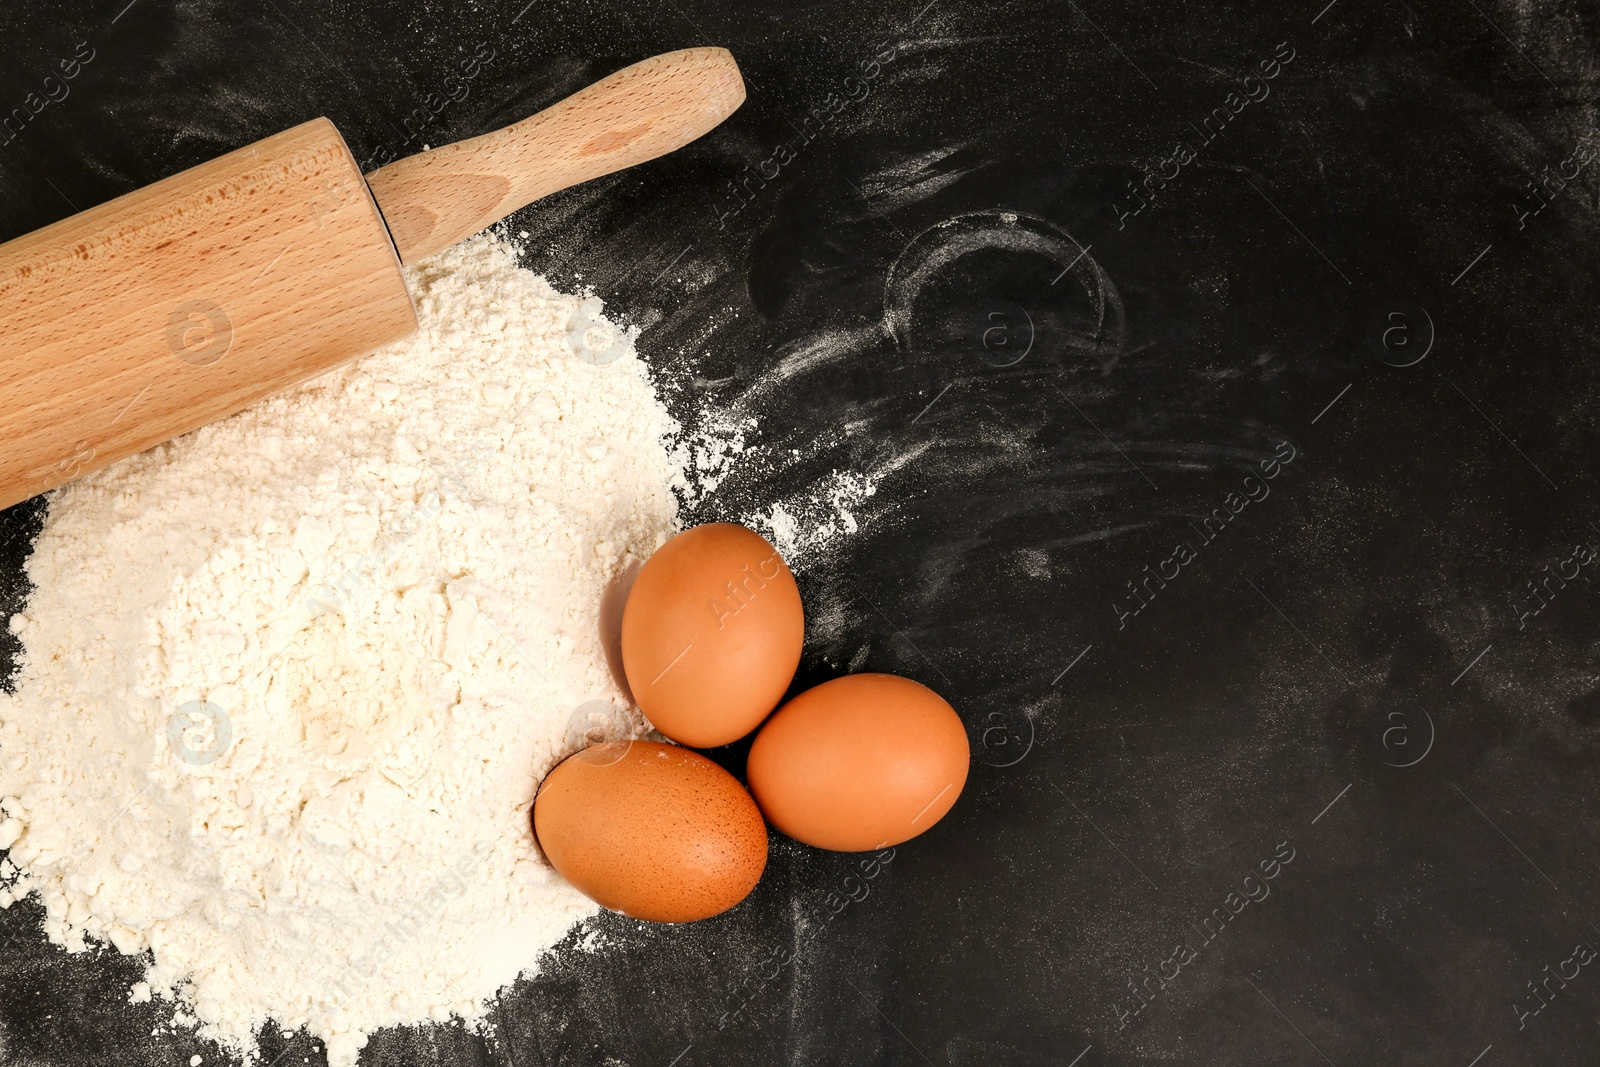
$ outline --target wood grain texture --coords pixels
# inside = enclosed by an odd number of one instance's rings
[[[366,176],[403,262],[414,263],[483,229],[533,201],[567,187],[659,157],[704,135],[739,107],[746,94],[734,57],[725,49],[708,47],[664,53],[623,69],[531,117],[506,128],[392,163]]]
[[[412,332],[416,325],[414,310],[384,225],[354,159],[331,122],[319,118],[0,246],[0,397],[0,508],[247,407],[251,403]]]

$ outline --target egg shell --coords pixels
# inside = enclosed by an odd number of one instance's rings
[[[804,639],[804,616],[796,580],[776,549],[756,533],[736,524],[718,523],[695,527],[672,538],[651,556],[638,573],[623,612],[621,636],[622,659],[629,686],[642,712],[662,734],[685,745],[704,749],[730,743],[752,732],[781,700],[798,667]]]
[[[750,789],[766,818],[782,832],[807,844],[830,850],[859,851],[896,845],[928,829],[951,809],[964,786],[971,761],[965,729],[957,713],[942,697],[915,681],[888,674],[864,673],[828,681],[794,697],[770,718],[753,743],[746,770]]]
[[[735,906],[751,892],[765,868],[768,849],[767,829],[752,798],[734,777],[709,759],[679,746],[645,741],[617,741],[590,747],[560,763],[542,782],[533,809],[534,833],[541,848],[556,870],[581,892],[603,906],[636,918],[659,922],[687,922],[709,917]]]

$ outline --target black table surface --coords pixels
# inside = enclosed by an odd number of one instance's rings
[[[798,688],[855,667],[904,673],[944,692],[970,725],[975,767],[948,818],[879,863],[774,839],[768,874],[749,901],[719,919],[673,928],[602,916],[603,952],[565,944],[495,1003],[486,1035],[456,1023],[375,1034],[364,1064],[907,1064],[1092,1067],[1104,1064],[1567,1064],[1594,1060],[1600,978],[1583,966],[1596,945],[1594,761],[1600,727],[1593,487],[1598,171],[1596,5],[1473,0],[1277,4],[878,0],[844,3],[574,2],[43,0],[0,7],[0,106],[21,106],[65,58],[93,56],[0,151],[0,238],[10,238],[317,115],[331,116],[363,161],[488,132],[648,54],[710,42],[731,47],[749,77],[749,102],[725,126],[672,157],[570,190],[516,214],[532,267],[568,287],[591,286],[643,332],[646,359],[680,383],[675,409],[757,417],[753,441],[782,461],[746,466],[685,518],[728,518],[857,470],[880,486],[857,510],[862,525],[801,573],[812,623]],[[164,1025],[171,1007],[125,1003],[141,965],[111,952],[70,957],[43,941],[31,902],[0,913],[0,1064],[179,1063],[216,1050]],[[24,604],[23,561],[42,501],[5,513],[4,610]],[[265,1060],[320,1062],[310,1038],[267,1033]],[[485,54],[474,78],[448,77]]]

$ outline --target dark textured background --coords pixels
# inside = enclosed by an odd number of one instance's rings
[[[0,237],[12,237],[319,114],[333,118],[357,154],[446,142],[502,126],[633,60],[701,42],[730,46],[749,75],[750,101],[725,127],[674,157],[566,192],[517,215],[535,270],[595,289],[636,324],[682,415],[711,410],[758,417],[755,441],[786,460],[747,466],[691,518],[733,517],[852,469],[880,479],[858,532],[801,574],[813,622],[802,681],[852,665],[906,673],[945,692],[971,725],[977,765],[953,814],[878,869],[778,840],[762,886],[732,914],[678,929],[603,918],[604,952],[561,951],[497,1004],[488,1039],[451,1025],[375,1035],[366,1064],[921,1064],[1023,1067],[1117,1064],[1570,1064],[1593,1060],[1600,977],[1583,968],[1537,1015],[1530,986],[1600,935],[1595,924],[1596,587],[1585,572],[1535,616],[1528,586],[1600,536],[1593,489],[1598,171],[1592,164],[1535,216],[1529,186],[1594,139],[1600,8],[1554,0],[1291,4],[860,0],[802,5],[636,0],[623,4],[145,0],[69,5],[46,0],[0,7],[0,105],[16,105],[82,40],[96,53],[70,90],[0,151]],[[123,1003],[138,964],[112,955],[70,958],[43,943],[27,904],[0,914],[0,1064],[181,1063],[203,1046],[157,1027],[166,1009]],[[1282,41],[1296,58],[1137,216],[1127,183],[1160,163]],[[728,190],[878,51],[896,47],[879,76],[737,214]],[[1296,459],[1210,543],[1194,527],[1283,443]],[[482,41],[495,51],[468,93],[408,134],[405,120]],[[4,608],[16,608],[37,501],[5,514]],[[1208,943],[1202,923],[1275,854],[1293,860]],[[1136,616],[1130,589],[1187,539],[1199,552]],[[1164,970],[1180,943],[1199,954],[1143,1008],[1131,985]],[[319,1062],[310,1040],[266,1035],[265,1059]]]

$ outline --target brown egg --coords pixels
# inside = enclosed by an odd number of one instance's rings
[[[713,916],[736,905],[751,892],[765,868],[768,846],[767,831],[754,801],[734,777],[707,758],[678,746],[645,741],[615,741],[587,748],[559,764],[541,783],[532,814],[536,840],[554,867],[581,892],[603,906],[636,918],[660,922],[686,922]]]
[[[629,686],[642,712],[661,733],[687,746],[706,748],[732,743],[756,728],[782,698],[798,666],[804,637],[804,617],[796,581],[776,549],[759,535],[737,524],[715,523],[692,528],[669,540],[641,567],[624,607],[621,635],[622,658]]]
[[[858,851],[898,844],[928,829],[952,808],[966,781],[971,758],[964,726],[955,711],[942,697],[916,682],[889,674],[865,673],[828,681],[794,697],[771,717],[754,741],[748,760],[747,780],[760,808],[773,825],[795,839],[827,850]]]

